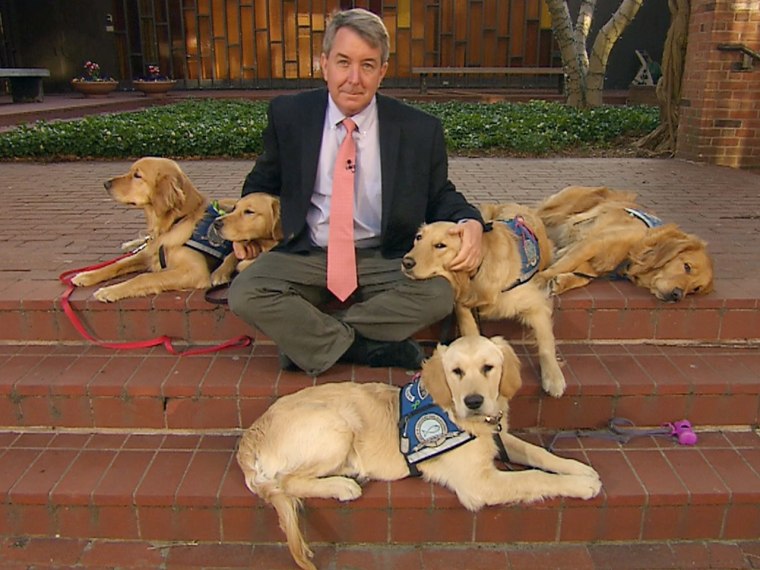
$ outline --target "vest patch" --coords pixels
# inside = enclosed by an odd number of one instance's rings
[[[412,474],[418,475],[416,464],[444,453],[472,440],[475,436],[461,429],[453,422],[442,408],[436,404],[420,382],[420,376],[418,373],[410,383],[400,389],[400,419],[399,424],[400,450],[406,460]]]

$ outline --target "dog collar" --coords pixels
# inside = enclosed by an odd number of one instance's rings
[[[502,290],[502,292],[506,292],[529,281],[539,271],[540,253],[538,239],[531,229],[527,225],[522,216],[516,216],[515,218],[501,221],[520,239],[521,272],[520,275],[513,283]]]
[[[452,421],[444,410],[436,404],[421,382],[421,374],[416,374],[412,381],[400,389],[400,414],[399,427],[400,449],[407,463],[411,475],[420,476],[417,464],[447,452],[475,439],[475,435],[463,430]]]

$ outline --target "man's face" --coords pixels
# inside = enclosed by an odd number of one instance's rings
[[[371,46],[355,32],[351,28],[343,27],[336,34],[330,54],[321,54],[321,64],[322,72],[333,101],[344,115],[351,116],[361,112],[368,105],[378,89],[387,69],[387,63],[381,63],[381,50]]]

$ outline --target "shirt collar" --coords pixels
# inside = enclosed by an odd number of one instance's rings
[[[360,133],[365,132],[371,123],[372,119],[376,116],[377,112],[376,107],[376,96],[371,99],[369,104],[360,112],[350,117],[357,126],[357,131]],[[331,96],[328,96],[328,124],[334,129],[347,117],[338,109]]]

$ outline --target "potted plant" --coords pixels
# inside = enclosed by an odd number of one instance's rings
[[[176,81],[167,76],[162,74],[158,65],[147,65],[147,73],[133,82],[135,89],[145,93],[146,96],[157,97],[161,97],[166,96],[166,93],[174,87]]]
[[[82,75],[72,80],[71,84],[74,90],[81,93],[86,97],[101,96],[107,96],[118,87],[118,82],[109,76],[102,74],[99,64],[89,60],[83,66],[84,72]]]

